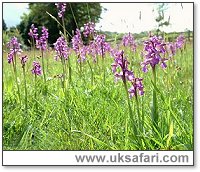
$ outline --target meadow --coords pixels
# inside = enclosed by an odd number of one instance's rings
[[[6,150],[193,150],[193,53],[192,44],[188,44],[183,53],[179,52],[173,57],[177,62],[175,66],[172,61],[168,61],[168,67],[164,70],[158,67],[157,74],[158,100],[157,104],[158,106],[159,120],[157,132],[153,132],[152,128],[151,113],[150,105],[152,101],[152,92],[153,86],[151,82],[152,78],[151,73],[142,73],[140,65],[141,58],[140,53],[141,48],[134,53],[128,53],[128,58],[133,60],[132,67],[136,74],[144,78],[144,88],[145,92],[143,96],[139,97],[140,107],[140,111],[143,117],[144,128],[142,133],[135,136],[132,131],[127,103],[126,95],[121,81],[115,83],[111,67],[113,60],[108,54],[105,58],[105,83],[103,80],[103,73],[100,67],[93,63],[91,58],[90,63],[84,62],[81,74],[77,68],[77,58],[74,53],[70,56],[72,67],[72,84],[67,86],[67,100],[60,85],[61,80],[58,75],[62,73],[61,63],[54,60],[52,51],[45,53],[45,61],[47,77],[47,95],[44,91],[44,84],[42,75],[37,78],[37,102],[38,106],[36,111],[35,105],[34,90],[34,76],[31,72],[33,57],[33,52],[25,52],[29,57],[26,68],[26,76],[28,95],[28,112],[24,114],[24,103],[18,99],[16,86],[12,66],[6,62],[6,54],[4,54],[3,61],[3,149]],[[19,60],[17,64],[18,74],[18,81],[22,98],[24,96],[23,72]],[[134,117],[137,118],[134,98],[130,99]],[[94,78],[93,84],[91,81],[91,73],[90,66],[92,67]],[[41,52],[37,51],[38,57]],[[69,115],[71,119],[69,122]]]
[[[193,150],[193,42],[188,41],[183,34],[169,42],[162,38],[149,34],[142,40],[135,41],[131,34],[125,34],[121,42],[114,41],[110,43],[106,42],[106,37],[94,30],[95,24],[90,22],[85,24],[83,33],[78,30],[74,33],[72,42],[67,42],[67,31],[63,26],[63,32],[53,47],[48,47],[48,29],[42,26],[41,35],[37,34],[37,27],[31,26],[29,35],[32,42],[31,50],[21,52],[21,47],[16,37],[11,38],[8,48],[4,48],[3,58],[3,150]],[[63,19],[64,8],[57,14]],[[88,42],[82,41],[83,36]]]

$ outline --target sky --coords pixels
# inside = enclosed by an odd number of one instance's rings
[[[24,13],[28,13],[29,9],[28,11],[28,3],[3,3],[3,18],[7,26],[8,27],[15,26],[20,23],[20,18],[23,14]]]
[[[156,10],[152,10],[157,8],[156,7],[155,3],[101,3],[102,6],[108,10],[102,12],[100,22],[96,26],[96,28],[105,31],[117,32],[122,33],[129,33],[127,32],[135,33],[139,33],[142,31],[146,31],[151,30],[156,28],[157,24],[155,18],[157,14]],[[187,27],[187,29],[192,30],[193,26],[193,3],[182,3],[183,9],[180,3],[169,3],[167,11],[166,9],[165,16],[167,20],[170,14],[170,20],[171,26],[161,29],[167,32],[176,31],[180,31],[178,32],[184,31]],[[3,3],[3,17],[8,27],[17,25],[20,21],[20,17],[24,13],[28,13],[28,3]],[[141,10],[141,21],[139,18]]]

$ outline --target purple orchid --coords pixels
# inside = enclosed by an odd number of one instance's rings
[[[84,46],[82,47],[81,47],[79,56],[78,60],[79,64],[80,62],[84,62],[86,59],[86,58],[88,51],[88,46]]]
[[[33,61],[33,67],[31,71],[32,71],[32,74],[39,75],[43,74],[42,73],[42,70],[40,65],[39,62]]]
[[[79,28],[78,30],[77,28],[75,33],[77,33],[73,36],[72,41],[72,47],[73,49],[76,53],[78,55],[80,50],[83,45],[83,42],[81,38],[81,34]]]
[[[84,29],[83,34],[86,38],[87,37],[90,35],[95,34],[95,24],[93,22],[89,22],[85,24],[84,25]]]
[[[144,93],[142,81],[144,79],[140,78],[137,78],[135,77],[133,72],[128,69],[128,65],[129,63],[125,57],[124,56],[124,51],[115,51],[114,55],[115,61],[116,62],[111,65],[112,67],[112,72],[113,72],[115,77],[115,81],[116,81],[121,78],[125,86],[127,81],[131,82],[132,85],[130,89],[128,91],[126,85],[125,88],[128,92],[130,96],[131,99],[133,96],[137,96],[137,90],[139,93],[139,95],[143,95]]]
[[[149,65],[153,68],[155,68],[156,65],[160,63],[160,64],[162,68],[166,68],[167,67],[166,62],[168,59],[162,57],[166,52],[166,47],[164,42],[160,37],[154,36],[152,37],[150,37],[149,40],[145,41],[144,44],[144,50],[143,52],[144,60],[141,64],[143,72],[147,72],[148,70],[147,66]]]
[[[137,91],[139,94],[140,95],[144,95],[143,84],[142,83],[143,79],[141,78],[135,78],[131,81],[132,85],[131,87],[128,91],[131,99],[133,96],[137,96]]]
[[[115,59],[115,63],[114,63],[110,66],[112,66],[112,72],[114,73],[115,77],[115,81],[116,81],[121,78],[123,82],[126,82],[126,78],[128,81],[132,81],[130,80],[134,79],[134,75],[132,71],[128,70],[128,62],[126,58],[124,56],[124,51],[120,51],[118,54],[118,55]],[[119,70],[119,71],[117,70],[118,68]]]
[[[63,58],[67,60],[69,56],[69,49],[65,40],[64,37],[59,37],[56,42],[55,44],[54,42],[54,48],[56,52],[55,59],[56,60],[60,59],[58,58],[62,59]]]
[[[49,37],[48,29],[43,26],[42,29],[42,33],[41,37],[37,40],[36,41],[36,47],[41,50],[43,51],[47,50],[47,45],[48,35]]]
[[[26,54],[25,56],[20,57],[21,62],[22,66],[22,69],[24,67],[26,62],[27,62],[28,58]]]
[[[34,24],[32,24],[30,30],[28,34],[29,36],[36,40],[38,39],[38,28],[35,27]]]
[[[10,51],[8,54],[7,59],[8,57],[8,62],[9,64],[13,62],[14,56],[17,54],[21,54],[22,50],[20,47],[21,45],[18,41],[16,37],[12,37],[10,41],[10,42],[7,43],[7,47],[11,50]]]
[[[176,44],[172,42],[170,42],[167,44],[168,54],[169,52],[169,57],[171,57],[175,55],[176,53]]]
[[[10,53],[8,53],[7,59],[9,64],[13,62],[14,55],[11,51]]]
[[[182,49],[185,43],[185,38],[183,34],[182,34],[178,36],[176,40],[176,46],[178,49]]]
[[[130,31],[128,35],[124,35],[122,41],[122,43],[124,47],[129,47],[127,46],[131,47],[131,50],[135,52],[136,50],[136,44],[134,38],[132,34],[130,34]]]
[[[113,48],[110,50],[110,55],[114,58],[118,58],[116,57],[120,56],[121,51],[118,50],[120,49]]]
[[[90,41],[90,44],[88,46],[88,54],[92,56],[93,60],[93,62],[95,62],[96,64],[97,60],[97,54],[98,54],[97,50],[97,46],[95,42],[94,41]]]
[[[106,37],[105,35],[98,35],[94,38],[94,42],[96,45],[96,50],[97,54],[102,56],[102,58],[105,54],[105,53],[110,51],[111,49],[111,48],[110,44],[105,41]]]
[[[75,33],[77,33],[73,36],[72,41],[72,47],[75,52],[76,53],[78,57],[78,61],[79,63],[84,61],[86,60],[86,56],[89,51],[89,47],[83,44],[82,38],[81,37],[81,33],[79,29],[78,30],[77,28]]]
[[[58,10],[58,17],[60,18],[64,17],[64,14],[66,10],[66,3],[55,3],[56,6]]]

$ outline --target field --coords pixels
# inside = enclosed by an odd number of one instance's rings
[[[17,55],[17,81],[21,97],[19,97],[12,64],[8,64],[7,59],[7,54],[3,53],[3,149],[6,150],[193,150],[193,43],[187,42],[183,50],[178,50],[173,58],[166,62],[168,68],[162,69],[158,64],[156,67],[157,82],[155,87],[152,81],[152,72],[150,69],[146,74],[142,70],[140,64],[142,61],[141,52],[144,46],[139,44],[135,52],[130,51],[129,47],[123,48],[128,61],[130,62],[129,66],[134,72],[135,76],[143,78],[144,96],[138,96],[138,107],[134,97],[129,99],[131,108],[133,112],[131,116],[122,80],[115,82],[114,76],[111,67],[114,60],[107,52],[104,58],[98,55],[98,63],[94,63],[90,56],[80,65],[77,61],[77,55],[73,52],[69,55],[71,65],[72,79],[69,83],[68,71],[65,83],[64,90],[62,86],[62,77],[59,75],[63,73],[62,62],[54,60],[55,51],[51,50],[44,52],[44,64],[46,76],[46,85],[42,74],[36,77],[36,84],[34,81],[36,75],[31,74],[32,64],[34,60],[34,52],[38,62],[42,63],[41,51],[26,51],[21,54],[27,54],[28,60],[25,66],[27,97],[27,108],[25,105],[25,88],[23,72],[20,61]],[[156,91],[157,97],[157,104],[158,120],[156,125],[152,124],[151,110],[152,102],[152,90]],[[142,129],[134,134],[133,127],[142,124]],[[130,118],[134,118],[135,124],[132,123]],[[130,89],[130,82],[128,86]]]

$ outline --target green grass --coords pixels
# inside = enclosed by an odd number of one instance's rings
[[[48,59],[48,69],[46,72],[48,92],[46,97],[44,90],[43,76],[37,77],[37,99],[38,109],[35,108],[34,89],[34,77],[31,73],[33,54],[32,52],[27,52],[29,59],[26,68],[27,85],[28,93],[28,114],[25,113],[24,94],[24,86],[22,69],[18,60],[17,68],[18,70],[18,80],[22,99],[19,102],[12,66],[7,63],[6,54],[4,54],[3,61],[3,149],[6,150],[193,150],[193,48],[191,44],[188,44],[182,55],[179,51],[174,58],[177,61],[175,66],[172,61],[167,61],[168,67],[166,70],[162,70],[160,66],[157,66],[157,94],[159,119],[157,131],[152,125],[150,104],[152,100],[152,90],[154,87],[152,83],[152,72],[142,73],[140,65],[141,59],[140,55],[141,47],[137,52],[132,54],[127,52],[129,61],[133,59],[133,69],[136,76],[144,78],[144,83],[145,95],[139,97],[140,109],[140,113],[145,116],[143,120],[144,126],[144,130],[136,136],[133,134],[128,108],[126,96],[122,81],[115,83],[113,74],[110,66],[113,62],[113,59],[107,55],[105,61],[106,80],[103,84],[103,73],[101,69],[101,60],[99,60],[99,67],[88,57],[94,73],[94,82],[92,86],[91,82],[91,71],[87,62],[83,66],[81,76],[77,69],[76,62],[77,57],[71,54],[72,74],[72,85],[67,85],[67,101],[63,92],[60,78],[54,76],[62,73],[62,69],[61,62],[56,62],[53,58],[54,52],[45,53],[45,58]],[[134,117],[137,121],[136,107],[134,97],[131,101]],[[44,64],[47,66],[47,59]],[[41,53],[37,52],[38,56]]]

